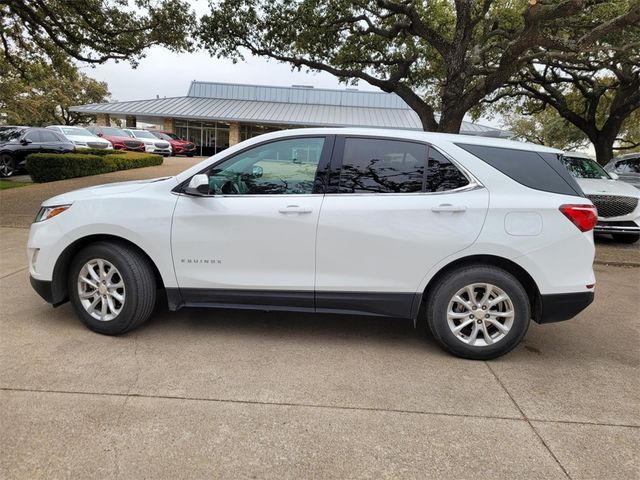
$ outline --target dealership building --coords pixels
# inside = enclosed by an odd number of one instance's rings
[[[416,113],[407,106],[401,98],[394,94],[353,89],[322,89],[299,85],[287,87],[237,84],[213,82],[192,81],[186,96],[177,97],[83,105],[72,107],[71,111],[95,115],[97,125],[110,125],[112,119],[118,119],[130,127],[135,127],[138,123],[151,124],[162,130],[172,132],[195,143],[201,155],[209,155],[248,138],[264,133],[281,129],[309,127],[365,127],[422,130],[421,123]],[[464,121],[461,128],[462,134],[498,137],[509,137],[511,132]]]

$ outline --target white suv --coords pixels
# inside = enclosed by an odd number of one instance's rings
[[[145,152],[159,154],[166,157],[171,156],[172,150],[170,143],[164,140],[159,139],[155,135],[148,131],[140,129],[126,128],[122,130],[131,137],[143,142],[145,146]]]
[[[188,306],[374,315],[412,319],[415,325],[427,324],[437,341],[448,351],[467,358],[490,359],[512,350],[525,335],[530,319],[543,323],[570,319],[593,302],[595,282],[593,230],[597,211],[557,158],[561,152],[540,146],[487,138],[393,130],[333,129],[289,130],[262,135],[227,149],[174,177],[99,186],[57,196],[44,202],[30,231],[28,251],[32,287],[54,307],[70,300],[83,323],[101,334],[119,334],[133,329],[150,317],[159,291],[173,310]]]

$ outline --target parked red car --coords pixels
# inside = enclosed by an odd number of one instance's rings
[[[170,132],[155,130],[148,130],[153,134],[160,139],[168,141],[171,144],[173,155],[185,155],[188,157],[193,157],[196,153],[196,145],[192,142],[181,139],[174,133]]]
[[[114,149],[135,151],[140,152],[145,152],[145,146],[142,141],[132,138],[119,128],[99,126],[91,126],[86,129],[98,136],[110,141]]]

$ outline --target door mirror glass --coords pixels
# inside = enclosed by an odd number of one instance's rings
[[[209,194],[209,177],[205,174],[197,174],[192,177],[188,185],[184,190],[184,193],[195,196],[203,196]]]

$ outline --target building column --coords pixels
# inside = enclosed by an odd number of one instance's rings
[[[126,120],[125,118],[126,123],[126,127],[131,128],[136,128],[136,126],[137,120],[135,116],[126,116]]]
[[[162,127],[162,131],[173,133],[175,133],[175,119],[173,118],[164,118],[163,121]]]
[[[96,125],[99,126],[110,126],[110,118],[109,114],[102,114],[98,113],[100,114],[96,114]]]
[[[232,122],[230,123],[229,124],[229,145],[230,147],[239,143],[240,143],[241,139],[240,124],[237,122]]]

